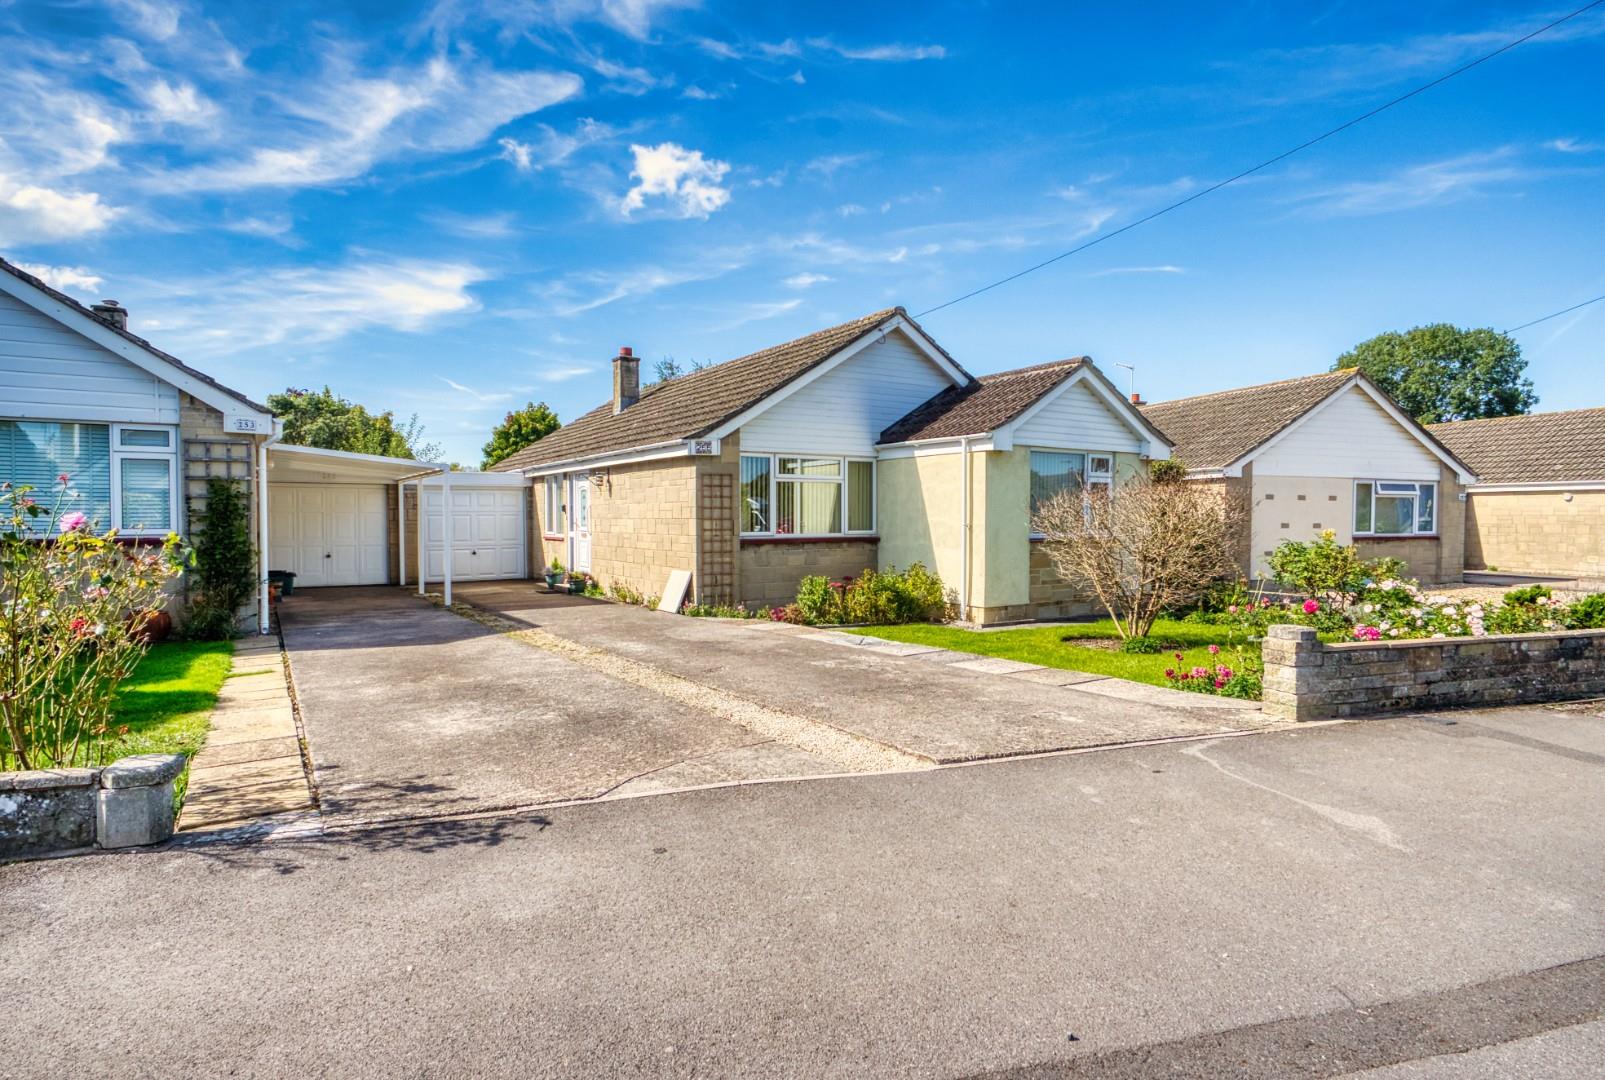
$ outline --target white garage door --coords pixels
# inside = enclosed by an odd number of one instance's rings
[[[524,487],[462,488],[454,483],[451,490],[453,513],[453,556],[452,575],[454,581],[520,578],[526,577]],[[444,573],[443,519],[440,512],[442,492],[439,487],[425,487],[425,525],[428,580],[442,581]]]
[[[296,587],[387,584],[388,580],[387,490],[384,486],[280,483],[269,485],[270,569],[294,571]]]

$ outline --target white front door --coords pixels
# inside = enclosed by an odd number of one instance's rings
[[[452,483],[453,581],[519,578],[526,576],[524,490],[516,487],[474,488]],[[441,487],[425,487],[426,581],[442,581],[444,576],[444,536]]]
[[[569,477],[571,491],[570,504],[570,527],[571,567],[574,571],[589,573],[591,565],[590,517],[591,486],[588,473],[572,473]]]
[[[379,585],[388,583],[388,530],[387,491],[384,486],[280,483],[269,487],[269,568],[296,573],[296,586]]]

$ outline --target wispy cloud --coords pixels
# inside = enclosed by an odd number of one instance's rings
[[[1545,175],[1544,171],[1519,162],[1512,147],[1409,166],[1379,179],[1359,180],[1322,187],[1296,195],[1293,201],[1308,211],[1323,216],[1367,216],[1448,203],[1479,196]]]
[[[469,24],[495,23],[514,35],[542,27],[566,29],[581,23],[600,23],[636,41],[646,41],[651,35],[654,24],[665,12],[697,6],[697,0],[543,0],[537,3],[526,0],[439,0],[424,18],[424,27],[439,38],[447,37]]]
[[[829,38],[810,38],[807,43],[816,49],[833,53],[850,60],[886,62],[901,62],[943,59],[947,54],[945,47],[938,45],[887,44],[863,46],[850,46],[841,44]]]
[[[800,42],[790,38],[777,42],[749,41],[733,42],[707,38],[697,39],[697,45],[710,55],[727,60],[757,60],[777,63],[809,58],[832,58],[871,62],[904,62],[943,59],[947,54],[946,48],[938,44],[915,45],[899,43],[860,45],[841,44],[832,38],[815,36]]]
[[[1605,145],[1583,141],[1573,137],[1564,137],[1548,141],[1544,144],[1545,148],[1558,152],[1568,154],[1586,154],[1605,149]]]
[[[806,289],[818,284],[830,282],[834,279],[828,275],[809,272],[802,272],[786,278],[783,283],[789,288],[798,289]]]
[[[728,321],[709,327],[709,332],[722,332],[755,322],[777,317],[798,308],[803,302],[799,297],[783,301],[743,304],[737,315]]]
[[[548,284],[539,290],[550,306],[550,314],[571,317],[626,299],[636,299],[684,284],[712,279],[739,268],[741,263],[735,260],[719,261],[716,256],[709,256],[693,266],[662,267],[658,266],[642,266],[623,271],[596,270],[571,274]]]
[[[635,162],[630,175],[636,182],[619,201],[619,212],[627,218],[644,209],[654,208],[666,216],[681,218],[706,218],[729,202],[731,191],[721,184],[730,167],[727,163],[704,157],[701,151],[689,150],[675,143],[667,142],[651,147],[635,144],[630,147]]]
[[[443,233],[466,239],[505,239],[518,233],[516,215],[509,211],[504,211],[475,215],[464,214],[451,211],[438,211],[427,216],[427,220]]]
[[[471,387],[443,376],[436,376],[439,380],[454,390],[482,404],[494,404],[512,399],[514,395],[509,392],[482,392]]]
[[[1086,277],[1101,277],[1117,275],[1138,274],[1186,274],[1185,268],[1173,265],[1163,265],[1120,267],[1107,268],[1089,273]]]
[[[540,379],[545,382],[558,383],[568,381],[592,373],[599,369],[594,365],[573,364],[549,367],[542,370],[538,373]]]
[[[823,177],[828,180],[834,178],[836,174],[844,169],[861,164],[873,159],[877,155],[868,151],[852,153],[823,155],[812,159],[804,165],[804,171]]]
[[[65,291],[79,291],[90,292],[98,290],[103,281],[102,277],[81,266],[59,266],[22,262],[18,262],[17,266],[26,272],[34,275],[53,287]]]

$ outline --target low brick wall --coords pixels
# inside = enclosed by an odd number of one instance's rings
[[[1264,642],[1264,710],[1294,720],[1339,718],[1448,707],[1498,706],[1605,696],[1605,630],[1324,645],[1309,627],[1272,625]]]
[[[0,860],[88,847],[117,848],[155,844],[170,838],[174,828],[174,783],[186,764],[184,755],[131,755],[101,769],[79,768],[0,773]]]

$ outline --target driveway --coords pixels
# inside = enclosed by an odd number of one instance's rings
[[[300,591],[279,610],[324,817],[331,824],[473,812],[601,796],[641,778],[678,768],[678,785],[841,771],[810,753],[525,645],[395,588],[343,588]]]
[[[962,768],[698,791],[666,799],[608,801],[491,819],[348,831],[324,839],[197,847],[0,866],[0,957],[11,977],[1,992],[0,1074],[19,1076],[930,1077],[1318,1077],[1392,1066],[1378,1077],[1596,1076],[1605,1044],[1604,924],[1605,718],[1527,709],[1291,729],[1258,737],[1169,744]]]

